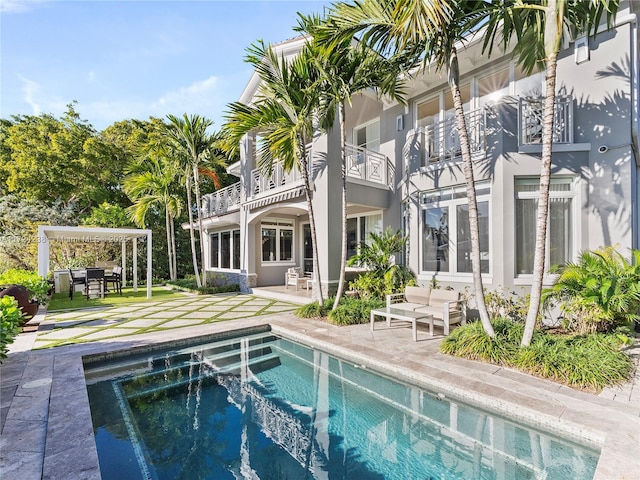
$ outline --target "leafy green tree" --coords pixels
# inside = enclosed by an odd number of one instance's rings
[[[128,216],[139,226],[144,227],[147,223],[150,211],[155,210],[159,211],[164,210],[168,260],[169,266],[169,275],[171,280],[175,280],[177,276],[177,261],[175,235],[175,219],[180,215],[182,208],[181,197],[176,179],[179,178],[179,169],[175,161],[158,155],[149,155],[135,166],[134,170],[125,180],[124,189],[134,203],[127,210]]]
[[[206,172],[211,174],[213,181],[219,185],[219,180],[215,174],[215,170],[210,169],[211,163],[224,163],[223,159],[211,155],[216,136],[208,133],[207,129],[212,125],[212,121],[198,115],[190,115],[184,114],[182,118],[171,115],[167,116],[169,123],[164,131],[166,137],[169,141],[171,150],[183,167],[187,197],[187,207],[189,215],[192,255],[197,286],[201,287],[205,279],[204,250],[202,222],[202,210],[200,190],[200,174]],[[199,271],[193,231],[194,226],[193,217],[193,209],[191,203],[191,192],[192,184],[195,190],[196,207],[198,214],[198,228],[200,247],[200,254],[202,265],[202,272]],[[209,165],[205,165],[208,161]]]
[[[515,52],[524,70],[530,72],[544,64],[546,81],[542,130],[542,151],[536,234],[530,307],[527,316],[522,342],[522,346],[528,346],[531,342],[539,312],[545,266],[549,203],[556,89],[557,58],[561,48],[564,36],[569,33],[595,35],[603,15],[605,15],[609,26],[619,9],[619,0],[586,0],[582,1],[560,0],[512,0],[496,3],[490,14],[485,35],[484,48],[491,52],[495,40],[501,37],[504,45],[508,45],[511,38],[518,37]]]
[[[313,40],[309,45],[316,67],[320,73],[321,93],[320,105],[323,107],[321,112],[322,126],[325,130],[331,130],[337,117],[340,134],[341,151],[342,237],[342,250],[339,282],[333,308],[337,308],[344,290],[347,255],[347,163],[345,117],[346,104],[351,105],[352,96],[367,89],[376,89],[379,95],[387,95],[398,101],[403,101],[399,71],[395,64],[380,55],[363,44],[354,45],[352,38],[345,38],[326,47]],[[299,30],[313,35],[316,28],[323,24],[319,16],[301,16]]]
[[[306,146],[312,141],[314,130],[314,122],[318,113],[320,91],[319,74],[308,46],[303,47],[302,51],[293,59],[287,59],[283,56],[279,57],[269,45],[259,42],[250,46],[245,60],[254,67],[261,81],[257,98],[250,106],[239,102],[230,104],[226,125],[222,128],[227,150],[235,152],[244,136],[252,132],[260,132],[262,142],[258,146],[258,168],[265,174],[270,174],[276,161],[281,162],[285,171],[299,170],[303,178],[308,210],[312,240],[314,273],[315,284],[319,287],[315,291],[320,304],[323,304],[318,255],[315,217],[312,201],[313,194],[309,176],[309,153]]]
[[[469,215],[472,267],[475,298],[482,325],[489,336],[493,337],[494,333],[484,301],[480,256],[480,241],[477,202],[470,144],[460,89],[460,77],[457,48],[484,17],[486,10],[482,1],[457,2],[400,0],[363,0],[350,4],[338,2],[329,9],[329,16],[325,26],[319,29],[318,36],[331,45],[345,38],[350,38],[361,33],[361,40],[385,55],[392,53],[413,55],[425,66],[432,61],[439,70],[446,70],[454,104],[456,124],[459,136],[469,209]]]
[[[96,207],[92,208],[90,214],[81,219],[81,224],[89,226],[113,228],[128,227],[132,226],[132,222],[128,217],[125,209],[119,205],[104,202]]]

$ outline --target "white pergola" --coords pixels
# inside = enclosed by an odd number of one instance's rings
[[[127,242],[132,241],[133,265],[133,283],[134,293],[138,289],[137,266],[137,239],[147,237],[147,298],[151,298],[152,294],[152,231],[147,229],[135,229],[88,227],[58,226],[40,225],[38,229],[38,275],[47,276],[50,264],[49,245],[50,240],[93,243],[98,242],[107,242],[122,243],[122,261],[123,273],[122,282],[126,283],[126,262]]]

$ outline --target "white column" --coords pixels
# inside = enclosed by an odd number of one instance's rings
[[[147,235],[147,298],[152,298],[152,233],[150,230]]]
[[[137,268],[137,238],[133,238],[132,242],[133,246],[132,252],[133,260],[133,291],[136,292],[138,291],[138,287]]]
[[[49,240],[42,226],[39,226],[38,229],[38,275],[46,277],[49,270]]]
[[[123,288],[126,284],[126,273],[127,269],[126,260],[126,240],[122,240],[122,264],[122,282]]]

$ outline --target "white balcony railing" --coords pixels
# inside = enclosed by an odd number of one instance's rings
[[[234,184],[212,193],[203,196],[203,204],[202,209],[204,218],[219,215],[233,211],[239,210],[240,206],[240,181]]]
[[[357,179],[377,184],[383,185],[389,188],[393,188],[395,172],[393,164],[382,154],[349,144],[346,145],[347,174],[347,178]]]
[[[519,100],[519,135],[520,145],[532,145],[541,144],[542,140],[543,119],[544,107],[544,97],[533,98],[529,97],[521,97]],[[555,105],[553,137],[553,143],[573,143],[573,100],[571,96],[557,96]]]
[[[423,127],[425,151],[426,159],[428,164],[436,163],[447,160],[451,160],[461,156],[461,149],[458,128],[456,124],[455,118],[452,118]],[[478,109],[473,111],[465,113],[466,126],[472,155],[486,151],[486,117],[484,109]]]
[[[251,196],[256,197],[282,190],[301,184],[303,180],[300,172],[295,168],[288,172],[285,171],[281,163],[274,163],[271,175],[265,175],[258,168],[251,171]]]

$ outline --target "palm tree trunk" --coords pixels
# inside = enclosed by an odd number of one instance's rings
[[[335,301],[333,307],[335,310],[338,306],[344,289],[346,268],[347,242],[347,182],[346,177],[347,173],[346,156],[346,142],[345,119],[345,111],[343,102],[339,102],[338,107],[339,125],[340,129],[341,155],[342,201],[342,251],[340,267],[340,276]]]
[[[527,315],[521,346],[526,346],[530,344],[538,317],[543,283],[546,252],[546,236],[548,224],[549,193],[550,185],[555,104],[555,97],[557,61],[557,53],[553,53],[547,58],[546,73],[546,89],[543,122],[542,139],[542,151],[536,234],[536,238],[533,269],[533,274],[529,309]]]
[[[206,287],[207,279],[206,281],[205,261],[204,244],[203,239],[202,216],[202,210],[200,193],[199,182],[199,175],[198,168],[196,163],[194,163],[193,168],[194,181],[196,201],[196,205],[198,213],[198,227],[200,246],[201,271],[202,273],[202,282]]]
[[[177,256],[175,238],[175,218],[171,216],[170,228],[171,226],[171,241],[172,253],[171,260],[172,258],[174,277],[171,279],[176,280],[177,278]]]
[[[456,123],[460,141],[469,211],[472,268],[474,291],[476,304],[483,328],[489,337],[494,337],[495,333],[491,324],[484,299],[484,291],[481,271],[480,252],[480,241],[477,202],[472,160],[467,128],[459,85],[459,69],[457,52],[454,47],[450,58],[449,69],[449,82],[454,103]]]
[[[165,205],[165,221],[166,233],[167,249],[169,268],[169,276],[172,281],[174,276],[173,267],[172,257],[171,242],[171,236],[170,217],[169,210]]]
[[[313,272],[315,288],[313,292],[319,303],[321,308],[324,302],[323,298],[319,265],[318,249],[315,219],[312,201],[312,194],[309,176],[309,163],[307,155],[306,145],[302,139],[302,144],[300,148],[301,156],[299,164],[301,169],[304,183],[307,203],[312,240],[313,258],[314,272]]]
[[[195,243],[193,215],[191,196],[191,176],[187,169],[186,175],[187,205],[188,209],[189,223],[190,240],[191,244],[192,257],[194,272],[198,289],[202,286],[198,265]]]

